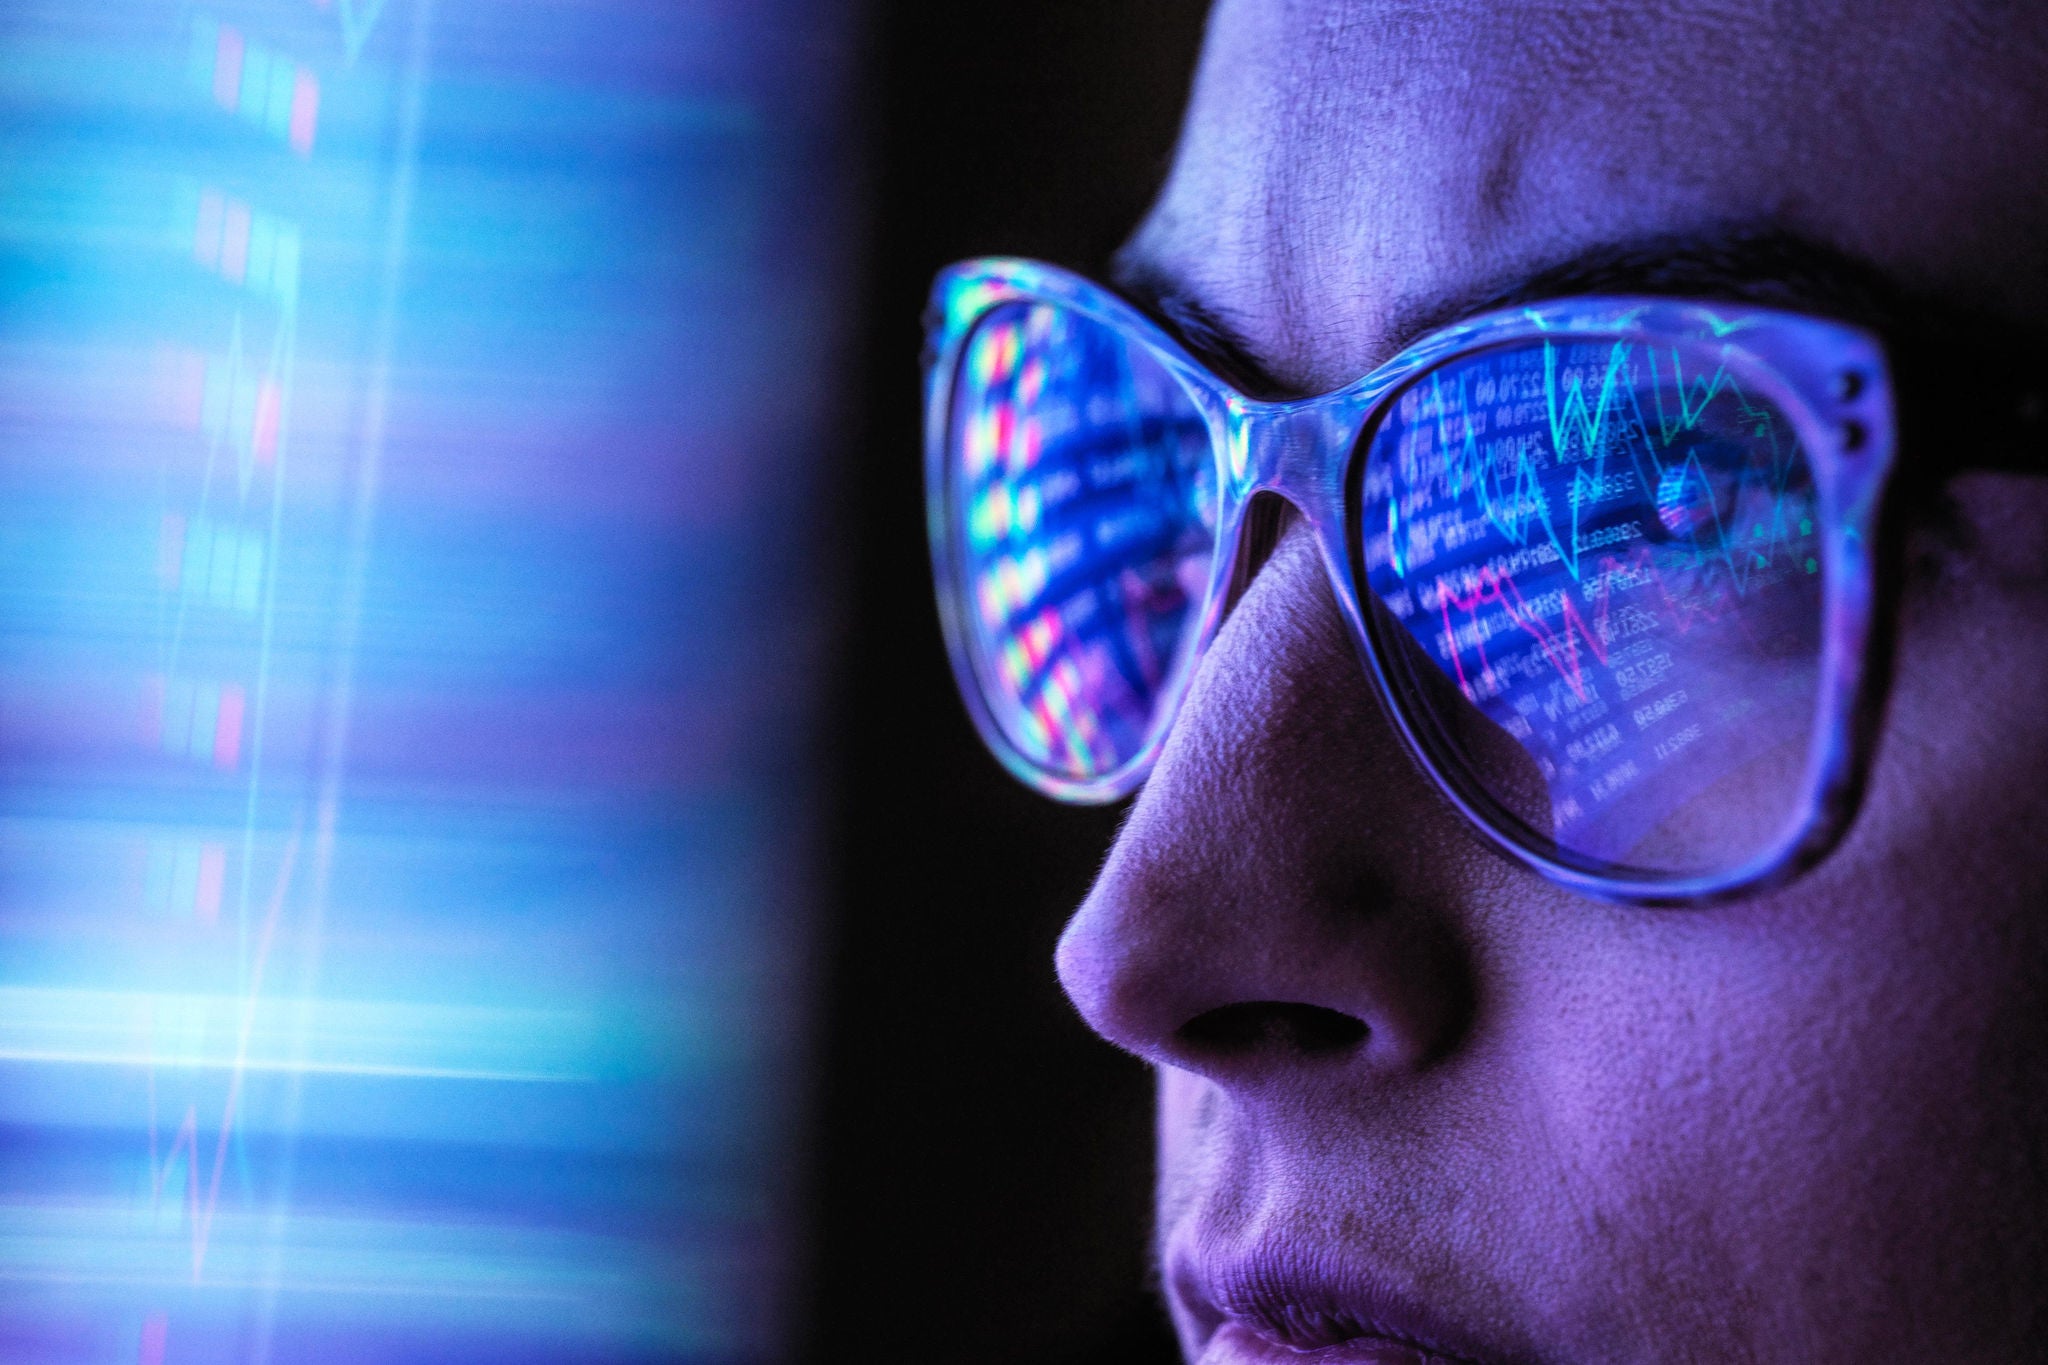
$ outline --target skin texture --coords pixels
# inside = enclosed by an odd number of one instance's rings
[[[1262,1358],[1260,1340],[1334,1341],[1377,1319],[1462,1357],[1493,1362],[2023,1362],[2048,1358],[2048,706],[2048,478],[1981,473],[1958,477],[1914,529],[1898,620],[1897,675],[1865,807],[1842,847],[1815,872],[1776,892],[1705,910],[1640,910],[1580,900],[1483,848],[1409,761],[1368,691],[1312,542],[1291,526],[1226,621],[1156,769],[1057,954],[1064,987],[1098,1033],[1159,1067],[1161,1273],[1185,1350],[1213,1365]],[[1222,321],[1269,374],[1301,393],[1337,387],[1514,280],[1600,246],[1741,223],[1791,232],[1869,261],[1913,291],[2048,323],[2048,10],[1981,3],[1559,5],[1226,0],[1216,12],[1172,179],[1129,251],[1133,265]]]

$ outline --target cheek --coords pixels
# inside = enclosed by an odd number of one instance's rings
[[[2048,804],[2048,709],[2041,704],[2043,674],[2048,668],[2048,590],[2019,590],[1998,582],[1986,566],[1942,569],[1938,580],[1913,593],[1901,622],[1894,684],[1865,812],[1856,833],[1890,849],[1902,874],[1916,877],[1945,904],[1984,893],[2004,902],[2018,889],[2015,873],[2039,890],[2038,874],[2048,866],[2040,839]],[[1947,869],[1944,880],[1925,879],[1936,866]]]
[[[1213,1085],[1187,1072],[1169,1067],[1155,1068],[1158,1126],[1155,1247],[1155,1265],[1163,1267],[1172,1263],[1168,1250],[1187,1227],[1205,1197],[1213,1198],[1221,1182],[1205,1152],[1212,1146],[1214,1111],[1220,1096]],[[1185,1300],[1168,1286],[1165,1298],[1185,1359],[1194,1360],[1214,1323],[1195,1320],[1188,1312]]]
[[[1155,1072],[1158,1117],[1159,1223],[1162,1232],[1171,1229],[1185,1212],[1195,1184],[1202,1095],[1211,1088],[1189,1073],[1173,1068],[1158,1068]]]
[[[1586,905],[1577,920],[1504,910],[1493,916],[1496,982],[1475,1051],[1520,1116],[1499,1169],[1547,1169],[1566,1194],[1553,1235],[1583,1250],[1582,1273],[1611,1274],[1685,1319],[1698,1298],[1741,1299],[1759,1359],[1837,1359],[1852,1346],[1878,1351],[1899,1314],[1966,1339],[2013,1317],[2007,1304],[2040,1279],[2048,1066],[2048,795],[2048,716],[2037,683],[2048,663],[2048,592],[1989,553],[1915,585],[1901,619],[1896,685],[1866,806],[1842,847],[1817,871],[1775,895],[1702,911],[1622,912]]]
[[[1676,1102],[1732,1087],[1783,1113],[1790,1095],[1867,1088],[1872,1098],[1951,1091],[1990,1046],[2012,1044],[2014,1009],[2043,995],[2048,943],[2048,711],[2040,700],[2048,663],[2048,480],[1990,479],[1957,482],[1958,549],[1915,577],[1900,611],[1893,683],[1863,808],[1838,850],[1816,870],[1778,893],[1704,911],[1644,912],[1585,906],[1583,916],[1500,914],[1498,961],[1515,964],[1502,1005],[1526,1011],[1520,1025],[1554,1051],[1552,1075],[1592,1097],[1623,1089]],[[2048,1046],[2048,1010],[2020,1030]],[[1854,1098],[1827,1098],[1837,1117],[1856,1110]]]
[[[1473,1062],[1489,1074],[1475,1088],[1493,1096],[1484,1170],[1472,1174],[1513,1225],[1522,1275],[1535,1282],[1606,1286],[1595,1296],[1564,1287],[1556,1297],[1573,1304],[1575,1340],[1627,1340],[1653,1322],[1663,1343],[1711,1359],[1833,1361],[1855,1324],[1879,1319],[1872,1221],[1902,1234],[1928,1225],[1880,1206],[1894,1189],[1943,1153],[1936,1144],[1904,1140],[1899,1104],[1886,1094],[1899,1032],[1881,1019],[1886,991],[1861,979],[1866,965],[1784,925],[1718,912],[1654,912],[1625,927],[1590,905],[1581,943],[1545,953],[1522,989],[1497,1001],[1496,1038],[1475,1039]],[[1830,1349],[1780,1348],[1825,1336]]]
[[[1812,1169],[1840,1131],[1825,1117],[1835,1105],[1817,1092],[1822,1071],[1800,1054],[1819,1040],[1803,1007],[1814,993],[1833,994],[1815,963],[1788,952],[1784,940],[1696,912],[1616,912],[1587,905],[1575,940],[1519,954],[1531,970],[1504,984],[1491,1025],[1498,1040],[1475,1039],[1475,1057],[1495,1075],[1486,1088],[1515,1099],[1500,1168],[1541,1170],[1557,1193],[1544,1214],[1559,1221],[1529,1240],[1572,1249],[1578,1274],[1605,1277],[1629,1288],[1624,1301],[1656,1303],[1675,1329],[1744,1280],[1755,1243],[1786,1249],[1771,1212],[1811,1184]]]

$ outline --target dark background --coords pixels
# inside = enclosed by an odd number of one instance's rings
[[[1027,254],[1095,272],[1140,216],[1163,178],[1198,47],[1205,5],[1197,0],[990,0],[908,3],[876,2],[866,70],[874,176],[872,241],[855,357],[849,469],[832,507],[851,565],[841,590],[850,612],[834,728],[839,774],[810,1208],[814,1217],[804,1360],[893,1359],[912,1365],[1172,1361],[1172,1339],[1147,1280],[1151,1081],[1144,1067],[1091,1036],[1060,994],[1049,960],[1060,925],[1082,895],[1113,834],[1119,811],[1062,808],[1020,787],[981,748],[954,694],[931,601],[919,467],[919,319],[930,276],[946,262],[981,253]]]

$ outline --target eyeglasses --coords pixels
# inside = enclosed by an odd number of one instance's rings
[[[1247,510],[1262,493],[1292,502],[1315,537],[1371,686],[1422,768],[1483,835],[1543,874],[1584,893],[1638,903],[1688,903],[1762,887],[1813,865],[1842,835],[1859,797],[1873,701],[1874,532],[1895,449],[1892,385],[1878,340],[1844,323],[1768,309],[1654,298],[1578,297],[1487,314],[1430,335],[1343,390],[1303,401],[1259,402],[1234,391],[1137,309],[1087,280],[1037,262],[990,258],[948,268],[935,281],[925,384],[928,523],[941,616],[957,680],[980,734],[1021,780],[1064,801],[1104,802],[1130,794],[1148,774],[1247,564]]]

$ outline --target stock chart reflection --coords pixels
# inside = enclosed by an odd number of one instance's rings
[[[1360,533],[1369,592],[1412,645],[1397,651],[1397,667],[1438,720],[1438,740],[1491,799],[1563,850],[1596,862],[1674,874],[1742,862],[1765,851],[1786,828],[1803,796],[1818,689],[1823,577],[1813,476],[1787,415],[1742,385],[1713,350],[1580,340],[1513,344],[1451,361],[1402,391],[1371,437],[1363,472]]]

